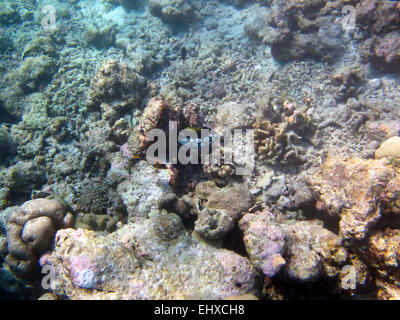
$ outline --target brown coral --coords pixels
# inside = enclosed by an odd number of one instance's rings
[[[21,207],[16,209],[9,215],[7,225],[7,246],[8,254],[6,257],[7,264],[20,276],[24,278],[29,278],[35,272],[40,255],[50,248],[54,236],[57,230],[72,226],[73,220],[73,216],[61,202],[53,199],[36,199],[25,202]]]
[[[254,141],[257,152],[264,161],[265,162],[274,164],[279,163],[285,164],[295,162],[302,162],[305,151],[304,147],[298,143],[303,140],[307,133],[307,131],[311,131],[312,125],[306,116],[298,110],[296,109],[295,105],[286,101],[283,105],[283,111],[276,121],[265,119],[263,115],[259,116],[256,122],[253,126],[255,130],[255,137]]]

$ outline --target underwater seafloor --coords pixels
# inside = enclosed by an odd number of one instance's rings
[[[356,0],[59,0],[1,1],[0,7],[0,299],[385,299],[400,299],[400,86],[400,4],[396,1]],[[207,147],[219,156],[220,162],[172,162],[170,145],[189,153]],[[168,154],[165,162],[147,159],[153,129],[160,129],[168,138]],[[243,134],[231,145],[225,135],[219,145],[215,144],[222,132],[251,132],[250,141]],[[173,141],[172,122],[177,130],[186,129],[199,135]],[[241,146],[250,147],[245,155],[229,157]]]

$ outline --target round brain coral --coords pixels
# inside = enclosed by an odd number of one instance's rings
[[[71,227],[73,223],[73,216],[61,202],[54,199],[36,199],[25,202],[21,207],[9,213],[7,224],[7,251],[6,262],[17,275],[28,280],[37,269],[38,261],[39,257],[51,246],[56,231],[60,229]]]

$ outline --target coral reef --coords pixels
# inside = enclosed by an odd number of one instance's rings
[[[400,90],[399,79],[400,7],[396,1],[361,0],[313,0],[293,1],[271,0],[47,0],[39,1],[1,1],[0,6],[0,226],[0,298],[81,299],[363,299],[368,298],[399,299],[399,174]],[[169,137],[170,121],[176,121],[179,129],[212,130],[206,141],[193,141],[200,146],[221,139],[221,144],[214,151],[221,161],[196,164],[156,164],[146,157],[151,129],[161,129]],[[44,294],[38,267],[53,266],[56,272],[55,289]],[[223,132],[254,132],[250,139],[241,135],[230,145]],[[48,5],[55,7],[56,19],[44,9]],[[355,8],[356,22],[351,21],[351,6]],[[169,152],[169,142],[166,162],[175,162]]]

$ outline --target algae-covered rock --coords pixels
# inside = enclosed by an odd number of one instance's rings
[[[54,251],[43,259],[43,264],[56,268],[57,277],[54,292],[66,294],[70,299],[216,299],[222,299],[230,296],[255,293],[254,282],[255,275],[248,259],[228,250],[214,248],[195,241],[184,229],[179,217],[173,214],[164,214],[127,225],[107,236],[97,234],[92,231],[67,229],[57,232]]]
[[[400,191],[399,187],[400,183],[399,168],[388,163],[387,159],[371,160],[356,158],[345,159],[337,156],[329,156],[322,165],[321,173],[310,178],[310,183],[318,198],[317,206],[322,210],[326,210],[329,214],[340,217],[339,228],[340,234],[343,238],[360,240],[364,239],[370,229],[375,225],[384,217],[397,216],[400,212],[399,201]]]
[[[0,53],[3,53],[10,49],[12,49],[14,45],[13,46],[13,41],[8,35],[4,34],[3,34],[1,35],[0,36]]]
[[[145,5],[146,1],[144,0],[119,0],[120,5],[126,10],[128,11],[132,10],[136,10],[143,9],[143,8]]]
[[[8,131],[3,128],[0,128],[0,161],[2,161],[8,156],[12,146],[12,138],[9,133]]]
[[[38,89],[40,85],[46,84],[51,81],[51,76],[55,73],[56,69],[56,61],[53,59],[45,55],[39,55],[41,56],[29,57],[24,59],[20,66],[14,71],[6,75],[6,80],[12,81],[23,90],[24,93],[29,93],[33,91]]]
[[[33,162],[27,161],[20,161],[14,165],[0,171],[0,185],[9,189],[14,196],[19,195],[29,195],[33,190],[38,188],[46,182],[46,173],[44,167]]]
[[[114,45],[115,41],[115,36],[117,32],[117,25],[114,24],[105,26],[99,28],[95,25],[93,23],[89,23],[86,27],[83,37],[84,44],[88,46],[92,45],[99,49],[106,48]]]
[[[250,193],[248,189],[242,185],[238,184],[234,184],[221,188],[210,182],[200,183],[196,186],[195,195],[193,198],[193,212],[197,217],[194,230],[204,238],[210,240],[221,240],[230,231],[234,228],[235,224],[250,207],[252,202]]]
[[[0,4],[0,24],[5,25],[7,25],[19,22],[21,18],[19,12],[17,4],[12,2],[13,1],[2,1]]]
[[[48,125],[49,121],[47,114],[47,104],[48,102],[45,94],[41,93],[33,93],[25,97],[25,109],[22,118],[25,127],[30,129],[37,130],[44,129]]]
[[[142,93],[141,90],[145,84],[144,78],[131,69],[126,63],[117,61],[112,59],[107,59],[91,82],[89,96],[87,103],[88,109],[98,109],[102,103],[112,103],[124,101],[128,102],[131,108],[137,107],[140,101]]]
[[[21,58],[23,59],[28,57],[39,56],[43,55],[55,58],[59,57],[58,56],[59,52],[56,46],[53,41],[50,37],[46,37],[40,36],[29,41],[24,47],[24,49]]]
[[[163,21],[171,23],[189,23],[196,20],[197,16],[192,4],[191,1],[185,0],[148,0],[148,6],[150,13],[154,16],[161,18]]]
[[[400,297],[400,289],[397,284],[400,280],[399,266],[400,242],[400,230],[387,228],[385,231],[376,232],[369,238],[366,258],[373,270],[373,272],[377,274],[376,283],[379,289],[377,296],[379,299],[388,300],[398,300]]]
[[[116,230],[116,226],[118,221],[112,217],[108,215],[102,214],[95,214],[89,213],[81,216],[76,219],[75,227],[77,228],[81,228],[98,231],[103,231],[112,232]]]

